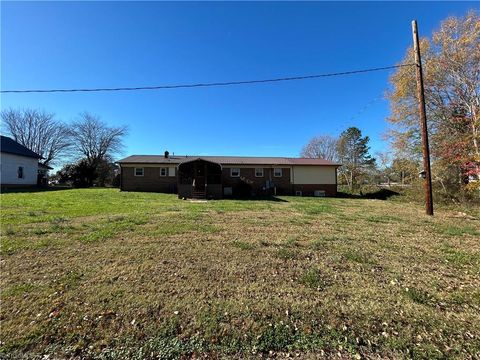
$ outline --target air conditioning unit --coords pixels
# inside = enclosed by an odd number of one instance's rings
[[[232,187],[224,187],[223,192],[224,196],[232,196],[233,192]]]
[[[317,197],[325,197],[326,195],[324,190],[315,190],[314,192],[314,196]]]
[[[298,196],[302,196],[302,191],[295,191],[295,195]]]

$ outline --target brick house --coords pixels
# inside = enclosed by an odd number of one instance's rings
[[[118,161],[121,169],[121,181],[120,188],[124,191],[147,191],[173,193],[178,193],[179,198],[219,198],[233,196],[293,195],[306,196],[335,196],[337,191],[337,168],[341,165],[322,159],[266,157],[206,156],[186,156],[170,155],[166,151],[164,155],[133,155]]]

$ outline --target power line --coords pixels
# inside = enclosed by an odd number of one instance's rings
[[[235,85],[252,84],[276,82],[300,80],[312,79],[337,76],[357,74],[391,69],[410,66],[414,66],[414,63],[408,63],[406,64],[402,64],[390,66],[342,72],[312,75],[292,77],[287,77],[268,79],[252,80],[208,83],[188,84],[166,85],[153,86],[131,87],[105,88],[87,88],[65,89],[36,89],[14,90],[1,90],[0,93],[51,93],[74,92],[87,92],[118,91],[156,90],[165,89],[191,88],[202,87],[210,87]]]

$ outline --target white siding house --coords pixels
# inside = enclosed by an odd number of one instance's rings
[[[25,187],[37,185],[38,173],[38,161],[41,157],[37,154],[16,142],[14,140],[4,136],[1,136],[0,153],[0,183],[2,187],[6,186]]]
[[[337,166],[325,166],[321,167],[317,166],[294,166],[292,173],[292,184],[299,184],[337,184]]]

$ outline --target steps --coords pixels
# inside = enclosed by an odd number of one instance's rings
[[[206,191],[204,190],[192,190],[192,193],[191,198],[194,199],[206,199]]]

